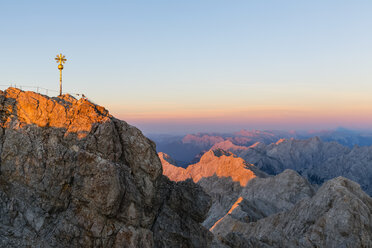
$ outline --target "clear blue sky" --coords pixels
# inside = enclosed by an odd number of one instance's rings
[[[64,71],[64,90],[71,92],[82,92],[95,102],[106,107],[116,116],[140,127],[146,132],[214,131],[244,128],[327,128],[341,125],[345,126],[367,128],[372,125],[372,119],[364,116],[372,116],[372,39],[372,1],[366,0],[346,1],[342,0],[288,1],[269,0],[243,1],[211,0],[183,1],[12,1],[2,0],[0,6],[0,84],[36,85],[58,90],[58,74],[57,65],[53,59],[61,51],[68,59]],[[297,119],[305,117],[303,123]],[[317,120],[308,124],[310,119]]]

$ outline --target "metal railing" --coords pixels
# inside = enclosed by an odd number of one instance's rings
[[[13,87],[17,88],[21,90],[27,90],[34,91],[34,92],[46,95],[50,97],[58,96],[59,95],[59,91],[38,86],[23,85],[15,84],[9,83],[11,84],[0,84],[0,88],[3,90],[9,87]],[[80,93],[62,92],[65,94],[69,94],[74,96],[83,97],[85,98],[84,94]]]

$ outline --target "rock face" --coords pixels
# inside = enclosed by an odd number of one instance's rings
[[[229,233],[222,238],[230,247],[248,247],[253,245],[253,247],[372,247],[372,199],[360,189],[359,185],[343,177],[338,177],[327,182],[322,186],[312,198],[305,199],[299,202],[291,209],[251,223],[247,223],[240,221],[234,221],[234,231]]]
[[[212,239],[213,235],[202,226],[200,224],[207,216],[208,211],[211,206],[211,198],[203,191],[201,187],[189,180],[175,184],[168,180],[164,180],[160,186],[160,202],[164,204],[161,208],[153,227],[154,237],[155,243],[157,247],[209,247]]]
[[[208,247],[213,236],[200,224],[205,218],[211,203],[210,197],[203,192],[200,187],[189,182],[172,183],[162,175],[162,166],[156,153],[154,143],[149,140],[136,128],[113,117],[103,108],[83,99],[78,100],[68,95],[52,98],[31,92],[25,92],[11,87],[4,92],[0,91],[0,115],[1,119],[0,142],[0,247],[176,247]]]
[[[239,197],[228,212],[209,229],[218,236],[223,236],[233,231],[236,227],[236,222],[242,222],[246,223],[255,222],[260,219],[264,218],[276,213],[291,209],[299,201],[310,198],[314,195],[314,190],[307,180],[302,177],[297,173],[291,170],[287,170],[277,176],[264,178],[256,178],[251,180],[239,193]]]
[[[270,174],[277,174],[287,169],[295,170],[308,179],[310,182],[320,184],[335,177],[342,176],[350,179],[360,184],[363,190],[372,196],[372,186],[371,182],[372,174],[372,147],[360,147],[356,146],[352,149],[339,144],[335,142],[322,142],[319,138],[315,137],[307,140],[281,140],[275,143],[268,145],[260,144],[241,152],[237,151],[238,155],[262,170]]]

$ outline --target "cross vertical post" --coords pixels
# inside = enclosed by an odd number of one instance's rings
[[[67,60],[64,55],[63,56],[60,52],[59,56],[58,54],[55,59],[58,64],[59,62],[58,68],[60,72],[60,94],[59,94],[61,97],[62,93],[62,71],[64,67],[63,65],[66,61]]]
[[[59,69],[60,73],[60,86],[59,84],[60,88],[60,94],[59,94],[61,97],[62,93],[62,69]]]

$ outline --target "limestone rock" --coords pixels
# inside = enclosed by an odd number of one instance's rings
[[[322,186],[312,198],[305,199],[299,202],[290,210],[273,215],[253,223],[247,223],[236,221],[234,231],[225,236],[225,243],[232,247],[247,247],[246,245],[250,243],[254,243],[256,247],[372,247],[372,198],[362,191],[359,185],[343,177],[338,177],[327,182]]]
[[[229,211],[210,228],[211,231],[218,236],[223,236],[233,231],[236,227],[236,222],[244,222],[246,223],[255,222],[261,219],[277,213],[291,209],[299,201],[310,198],[314,195],[314,190],[307,180],[294,171],[290,170],[287,170],[282,173],[274,177],[260,178],[258,177],[253,179],[240,191],[238,200],[234,203]]]
[[[213,235],[205,228],[198,224],[205,219],[211,204],[211,198],[203,191],[201,187],[197,185],[190,180],[174,184],[167,179],[163,179],[162,182],[161,190],[164,191],[161,195],[165,198],[160,201],[164,203],[153,227],[155,243],[157,247],[208,247],[213,239]]]
[[[15,88],[10,88],[0,94],[0,247],[173,247],[174,243],[182,247],[196,247],[200,244],[207,248],[212,240],[211,234],[198,223],[203,221],[210,205],[210,198],[202,192],[200,187],[184,183],[177,184],[170,182],[163,176],[161,163],[156,153],[154,143],[148,139],[136,128],[110,115],[107,110],[84,99],[77,100],[69,95],[52,98],[31,92],[25,92]],[[166,227],[168,234],[160,234],[159,229]],[[181,202],[188,202],[184,206]]]

